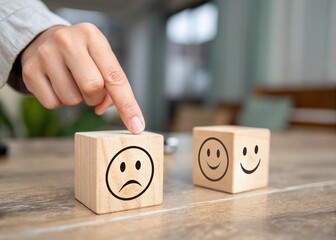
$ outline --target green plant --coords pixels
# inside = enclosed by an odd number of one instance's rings
[[[10,137],[15,137],[15,130],[7,113],[1,103],[0,101],[0,134],[3,130],[1,129],[7,130],[7,133],[8,131]]]
[[[61,136],[61,129],[60,122],[58,118],[55,113],[44,108],[35,98],[31,97],[27,97],[22,100],[22,116],[27,132],[28,137],[33,137],[50,136],[48,137],[57,136]]]
[[[22,100],[22,115],[24,124],[27,130],[28,137],[46,137],[69,136],[73,136],[74,133],[78,131],[89,131],[100,130],[107,127],[107,124],[102,117],[98,116],[94,113],[93,108],[82,105],[70,108],[65,107],[55,110],[51,110],[45,109],[34,97],[27,97]]]

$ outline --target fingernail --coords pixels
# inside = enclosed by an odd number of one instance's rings
[[[138,116],[136,116],[132,118],[130,122],[131,123],[131,127],[134,132],[135,133],[139,133],[143,131],[144,130],[144,126],[142,122],[141,121]]]
[[[101,109],[96,107],[95,109],[95,113],[98,115],[102,115],[104,113],[103,109]]]
[[[95,113],[99,116],[100,116],[104,113],[101,111],[95,110]]]

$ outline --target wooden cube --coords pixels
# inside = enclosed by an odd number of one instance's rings
[[[119,211],[162,204],[163,199],[163,135],[146,132],[139,135],[133,135],[126,131],[99,131],[97,132],[81,132],[75,134],[75,198],[77,199],[97,214]]]
[[[270,131],[267,129],[242,127],[236,126],[207,126],[203,127],[194,127],[193,132],[193,184],[213,189],[231,193],[235,193],[268,186],[269,159],[270,139]]]

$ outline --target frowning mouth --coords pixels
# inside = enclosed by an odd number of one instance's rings
[[[215,170],[218,168],[221,163],[221,162],[217,165],[216,166],[212,166],[206,161],[207,164],[210,169]]]
[[[133,184],[137,184],[142,187],[142,186],[138,181],[134,180],[130,180],[128,181],[120,188],[119,192],[125,187],[128,185]]]
[[[256,171],[260,164],[261,160],[260,158],[259,161],[256,167],[251,170],[245,169],[242,164],[241,162],[240,165],[244,173],[249,174],[251,174]]]

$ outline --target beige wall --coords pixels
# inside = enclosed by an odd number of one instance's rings
[[[23,136],[24,134],[24,130],[22,126],[22,121],[21,117],[20,104],[22,97],[23,96],[12,89],[12,88],[7,85],[4,86],[4,87],[0,89],[0,101],[8,114],[13,123],[15,127],[15,130],[18,136]]]

